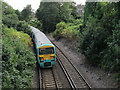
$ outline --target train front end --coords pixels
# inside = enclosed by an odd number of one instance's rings
[[[49,68],[54,66],[56,61],[56,57],[55,46],[50,44],[43,44],[45,45],[41,45],[38,50],[40,50],[37,52],[39,52],[38,56],[39,54],[38,59],[40,61],[38,61],[40,65],[41,68]]]

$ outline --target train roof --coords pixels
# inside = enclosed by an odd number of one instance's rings
[[[31,26],[30,26],[32,30],[33,34],[34,33],[36,41],[37,41],[38,46],[45,44],[52,44],[48,38],[47,38],[45,34],[36,28],[35,28]]]

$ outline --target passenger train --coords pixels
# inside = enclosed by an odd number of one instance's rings
[[[53,67],[55,64],[56,60],[56,56],[55,47],[46,36],[44,33],[37,29],[31,26],[30,27],[32,30],[32,38],[34,42],[36,50],[36,55],[37,53],[36,57],[37,55],[37,60],[41,68],[46,68]]]

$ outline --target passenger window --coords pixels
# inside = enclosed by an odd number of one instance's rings
[[[35,35],[33,33],[33,39],[35,39]]]

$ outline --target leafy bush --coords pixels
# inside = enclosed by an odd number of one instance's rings
[[[30,88],[32,83],[31,82],[33,74],[33,68],[35,68],[35,64],[36,62],[34,54],[32,52],[29,47],[31,47],[32,46],[31,39],[29,36],[31,33],[31,31],[26,22],[18,20],[18,16],[15,14],[15,10],[10,6],[4,2],[3,1],[2,8],[2,13],[3,11],[2,20],[3,21],[2,24],[3,28],[2,29],[3,33],[2,34],[2,71],[2,86],[3,90],[5,88],[15,89],[24,88]],[[14,29],[18,28],[17,29],[17,30]],[[26,34],[27,33],[29,34]]]
[[[19,31],[24,31],[22,32],[26,33],[31,36],[32,31],[28,25],[28,23],[24,21],[19,21],[16,28],[18,32]]]
[[[38,20],[31,20],[29,23],[30,25],[37,28],[42,31],[42,23]]]
[[[14,29],[12,28],[8,28],[4,26],[3,27],[3,33],[2,38],[3,36],[2,53],[2,63],[3,61],[2,66],[3,64],[2,68],[3,70],[2,74],[3,72],[2,81],[2,88],[12,88],[16,89],[21,88],[30,88],[31,86],[31,80],[33,79],[31,79],[33,75],[33,68],[35,68],[35,64],[36,62],[35,57],[34,55],[28,47],[28,46],[32,45],[31,42],[31,38],[26,34],[22,32],[18,32]]]
[[[89,60],[93,66],[94,65],[99,66],[109,71],[116,72],[117,74],[116,76],[117,80],[120,80],[120,75],[119,77],[120,71],[119,73],[120,67],[120,19],[119,12],[120,8],[119,6],[120,2],[116,3],[97,2],[95,2],[91,3],[87,2],[86,4],[84,18],[84,28],[80,33],[80,38],[79,43],[78,50],[85,55],[90,58]]]
[[[3,1],[2,2],[2,23],[8,26],[9,27],[14,27],[15,28],[19,20],[18,21],[18,17],[15,13],[15,10],[9,5]]]
[[[108,49],[106,49],[102,52],[101,53],[105,55],[103,56],[102,54],[103,59],[102,57],[102,61],[100,65],[104,68],[110,69],[112,71],[119,71],[120,69],[120,38],[119,40],[120,36],[120,20],[119,23],[115,26],[115,30],[113,30],[113,34],[110,36],[109,37],[107,41]]]
[[[5,15],[11,14],[15,14],[15,10],[9,5],[6,3],[6,2],[2,1],[2,14]]]
[[[81,19],[77,19],[72,22],[74,23],[69,23],[61,22],[56,25],[56,29],[53,34],[53,37],[57,39],[61,38],[62,37],[70,39],[74,39],[78,37],[79,35],[80,26],[82,26],[82,20]]]
[[[18,22],[18,16],[15,14],[7,14],[9,15],[4,15],[3,18],[2,22],[3,20],[3,24],[7,25],[9,27],[16,27]]]
[[[56,29],[53,33],[53,37],[57,39],[59,39],[63,36],[61,34],[62,30],[66,28],[66,26],[65,22],[61,22],[56,25]]]
[[[91,61],[90,62],[95,65],[97,65],[100,61],[99,62],[100,58],[99,54],[105,47],[106,49],[106,43],[104,41],[107,36],[107,31],[104,30],[99,23],[95,23],[98,21],[94,18],[92,17],[90,17],[88,23],[87,21],[86,27],[82,33],[81,33],[80,37],[78,50],[82,53],[86,55],[86,56],[91,58]]]

